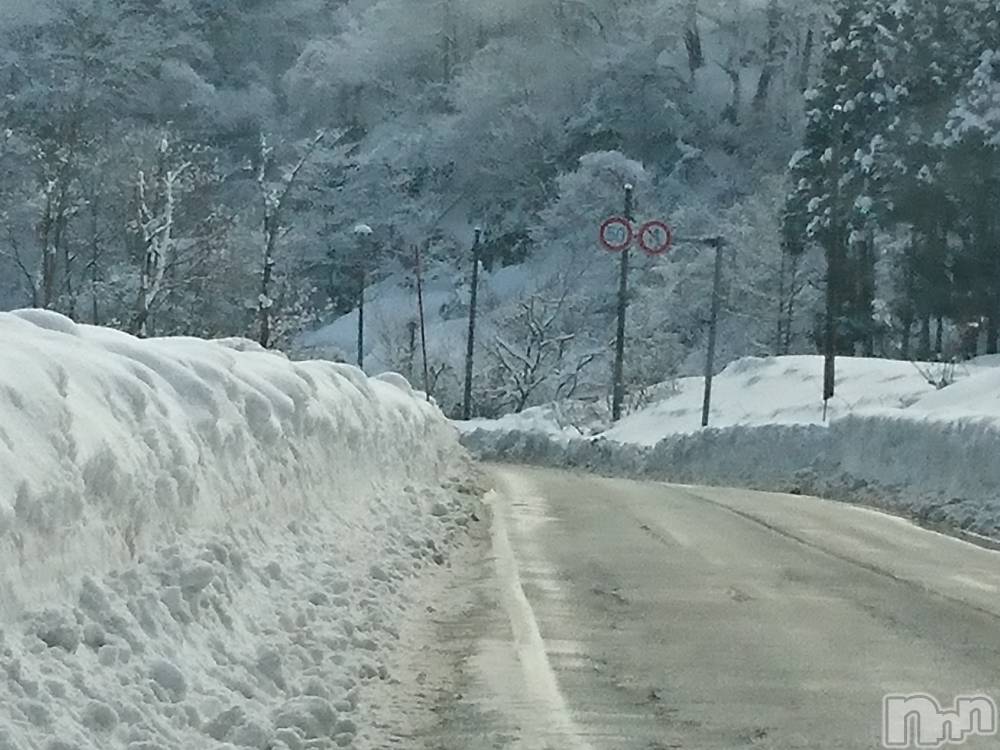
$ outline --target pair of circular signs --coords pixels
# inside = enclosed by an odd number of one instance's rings
[[[637,239],[640,249],[651,257],[663,256],[669,251],[673,243],[673,233],[671,228],[664,222],[656,220],[645,223],[638,230],[634,229],[632,224],[628,219],[621,217],[612,217],[605,221],[600,227],[600,242],[608,251],[619,253],[629,248]]]

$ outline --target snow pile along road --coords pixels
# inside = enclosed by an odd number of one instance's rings
[[[364,723],[366,698],[387,674],[385,657],[398,639],[397,624],[415,599],[420,571],[443,564],[468,521],[476,498],[452,426],[397,375],[370,380],[354,368],[318,362],[296,364],[245,341],[213,343],[191,339],[141,341],[115,331],[79,326],[51,312],[0,313],[0,748],[6,750],[257,748],[287,749],[375,746],[375,730]]]
[[[517,416],[493,424],[471,423],[463,426],[463,442],[482,458],[584,468],[600,472],[685,483],[725,485],[816,495],[868,504],[904,514],[930,525],[940,524],[1000,539],[1000,465],[994,459],[1000,448],[1000,370],[989,360],[958,368],[956,383],[938,391],[911,363],[881,360],[839,359],[838,396],[831,405],[832,420],[822,422],[822,359],[817,356],[738,360],[716,379],[711,429],[700,429],[701,378],[683,379],[674,394],[632,415],[593,439],[571,438],[557,427],[535,430],[536,414],[519,426]]]

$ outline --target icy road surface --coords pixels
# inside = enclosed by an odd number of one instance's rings
[[[400,746],[454,750],[498,748],[529,750],[662,750],[666,748],[880,748],[881,700],[886,693],[928,692],[950,705],[956,696],[982,692],[1000,700],[1000,556],[871,511],[808,498],[637,483],[523,468],[494,468],[492,559],[470,567],[454,590],[466,599],[465,606],[429,625],[425,643],[438,643],[413,659],[411,688],[436,718],[397,737]],[[975,738],[963,747],[996,747],[996,739]],[[440,665],[451,664],[460,676],[449,675]]]

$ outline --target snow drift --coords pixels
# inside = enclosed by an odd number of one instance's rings
[[[1000,539],[1000,467],[994,459],[1000,447],[1000,371],[991,360],[973,363],[957,371],[958,381],[939,391],[908,362],[843,359],[839,365],[839,395],[830,408],[833,418],[824,424],[820,399],[823,361],[817,356],[738,360],[717,378],[711,429],[700,430],[701,380],[693,377],[678,383],[674,394],[632,415],[594,439],[571,437],[562,425],[536,429],[541,412],[491,423],[462,424],[464,443],[483,458],[583,468],[595,471],[683,483],[726,485],[816,495],[877,506],[933,525],[938,524]]]
[[[387,678],[385,657],[422,568],[443,564],[469,518],[473,489],[452,426],[398,375],[369,379],[353,367],[317,362],[295,363],[246,341],[207,342],[193,339],[138,340],[118,332],[75,324],[51,312],[25,311],[0,315],[0,746],[3,750],[131,748],[323,748],[374,743],[362,717],[366,685]]]

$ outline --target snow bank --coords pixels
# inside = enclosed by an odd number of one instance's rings
[[[1000,431],[975,429],[965,424],[863,418],[851,416],[834,423],[830,428],[813,425],[777,425],[739,426],[665,438],[655,446],[620,443],[601,438],[558,438],[538,432],[475,430],[463,435],[462,442],[482,460],[503,461],[584,470],[601,474],[685,484],[728,486],[817,496],[869,505],[909,517],[926,525],[946,527],[1000,540],[1000,469],[986,459],[1000,449]]]
[[[1000,465],[994,458],[1000,450],[1000,372],[995,362],[981,361],[959,370],[957,383],[936,391],[912,364],[879,360],[840,360],[839,396],[832,408],[833,419],[824,425],[821,405],[822,359],[817,357],[785,357],[766,360],[753,359],[736,362],[717,378],[711,430],[700,430],[701,379],[680,382],[677,393],[633,415],[596,438],[584,439],[560,431],[527,429],[513,417],[504,424],[468,424],[462,441],[482,458],[584,468],[600,472],[685,483],[725,485],[817,495],[878,506],[930,524],[944,524],[978,534],[1000,537]]]
[[[113,331],[78,325],[53,313],[28,311],[0,315],[0,749],[82,750],[252,747],[277,749],[363,747],[375,741],[364,723],[365,686],[387,678],[385,655],[398,637],[395,625],[413,599],[420,571],[443,564],[469,521],[474,493],[453,428],[397,375],[370,380],[354,368],[317,362],[294,363],[245,341],[139,340]]]
[[[518,414],[509,414],[495,420],[479,419],[455,422],[456,427],[463,433],[479,430],[536,432],[557,436],[575,437],[592,435],[603,431],[610,420],[610,410],[605,403],[567,400],[528,408]]]

